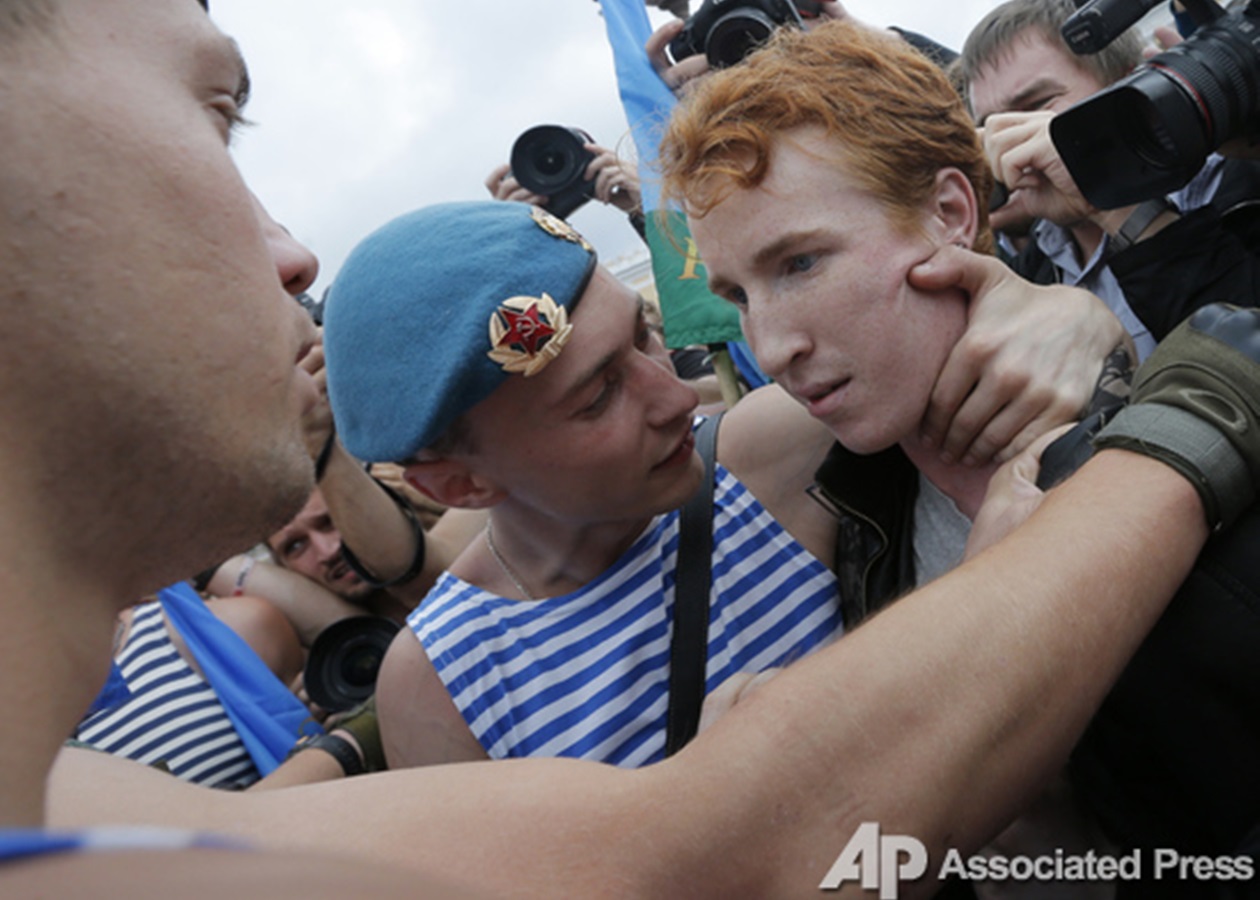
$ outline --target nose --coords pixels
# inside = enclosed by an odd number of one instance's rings
[[[273,219],[256,197],[255,204],[262,229],[282,284],[290,295],[297,296],[313,284],[318,274],[319,266],[317,257],[303,244],[294,238],[289,231]]]
[[[334,531],[312,533],[310,539],[320,562],[325,563],[331,560],[340,552],[341,542],[339,533]]]
[[[689,384],[677,376],[667,355],[662,358],[652,355],[644,354],[639,361],[644,390],[650,405],[648,421],[652,427],[667,427],[677,422],[680,417],[692,415],[699,404],[700,398],[698,392]]]
[[[780,379],[788,372],[794,361],[808,355],[811,344],[808,330],[796,326],[783,304],[772,315],[750,299],[746,308],[741,315],[741,325],[746,340],[763,372],[774,379]]]

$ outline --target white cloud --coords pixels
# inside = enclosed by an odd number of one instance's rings
[[[506,159],[514,138],[531,125],[551,123],[584,128],[604,145],[617,146],[626,132],[602,20],[593,0],[506,0],[498,3],[312,0],[213,0],[212,17],[241,43],[256,86],[248,115],[260,124],[242,137],[235,152],[243,173],[273,214],[319,254],[325,268],[316,289],[326,285],[348,251],[364,235],[393,216],[425,203],[487,197],[481,182],[492,167]],[[994,0],[848,0],[849,11],[876,25],[897,24],[957,48],[969,27],[994,5]],[[638,249],[638,240],[620,213],[593,202],[575,214],[575,221],[608,259]],[[653,9],[653,22],[667,17]]]

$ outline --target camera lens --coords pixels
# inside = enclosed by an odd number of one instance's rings
[[[778,25],[764,13],[756,9],[734,11],[718,19],[714,24],[707,37],[706,54],[711,67],[722,68],[737,64],[756,48],[767,41]]]
[[[550,195],[576,181],[581,181],[589,155],[583,146],[583,141],[568,128],[545,125],[529,129],[519,137],[513,147],[510,159],[511,172],[523,186],[537,194]]]
[[[304,672],[304,683],[308,694],[315,703],[329,711],[349,710],[373,695],[379,669],[390,643],[400,627],[397,623],[376,616],[355,616],[335,622],[320,632],[311,646]]]
[[[546,210],[564,219],[590,198],[593,185],[585,181],[585,170],[594,157],[583,145],[592,139],[581,130],[552,125],[540,125],[527,130],[518,137],[512,148],[509,164],[512,174],[523,187],[532,192],[549,198]]]
[[[1260,124],[1260,38],[1256,38],[1260,6],[1249,5],[1244,15],[1225,15],[1199,28],[1187,41],[1154,57],[1118,83],[1057,116],[1051,123],[1051,136],[1067,168],[1086,199],[1098,207],[1108,209],[1136,203],[1183,187],[1200,169],[1209,153],[1233,138],[1256,133]]]

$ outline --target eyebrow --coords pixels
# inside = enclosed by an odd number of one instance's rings
[[[1001,112],[1018,111],[1034,97],[1046,91],[1058,88],[1060,83],[1051,78],[1043,76],[1035,80],[1018,92],[1004,101],[1001,109],[988,114],[977,123],[983,127],[989,116]]]
[[[820,233],[821,229],[808,229],[810,230],[795,231],[782,235],[756,252],[751,259],[751,268],[759,269],[780,256],[789,249],[802,243],[813,239]],[[711,269],[708,284],[710,292],[720,296],[722,292],[731,285],[727,280],[719,276],[712,276]]]
[[[601,376],[624,351],[624,346],[619,345],[603,356],[593,365],[569,389],[565,391],[558,405],[564,405],[570,402],[572,398],[579,394],[592,382]],[[636,299],[634,324],[636,329],[646,318],[645,312],[646,302],[640,294]]]

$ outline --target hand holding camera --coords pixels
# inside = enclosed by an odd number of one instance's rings
[[[615,151],[599,146],[584,130],[554,125],[540,125],[527,130],[514,143],[508,164],[496,167],[487,178],[486,187],[496,199],[526,202],[540,206],[559,218],[566,218],[591,199],[612,205],[628,213],[639,212],[641,198],[637,173],[621,161]]]
[[[687,20],[675,38],[669,42],[668,53],[672,62],[677,63],[691,56],[704,55],[712,68],[724,68],[738,63],[757,47],[766,42],[777,28],[786,25],[804,29],[803,16],[813,18],[821,14],[822,4],[817,0],[706,0],[696,13]]]
[[[1097,211],[1081,194],[1050,137],[1050,125],[1055,113],[1047,111],[996,113],[986,119],[983,131],[983,145],[992,173],[1010,191],[1007,203],[991,213],[990,222],[993,228],[1001,230],[1030,219],[1044,219],[1068,228],[1091,218]]]

